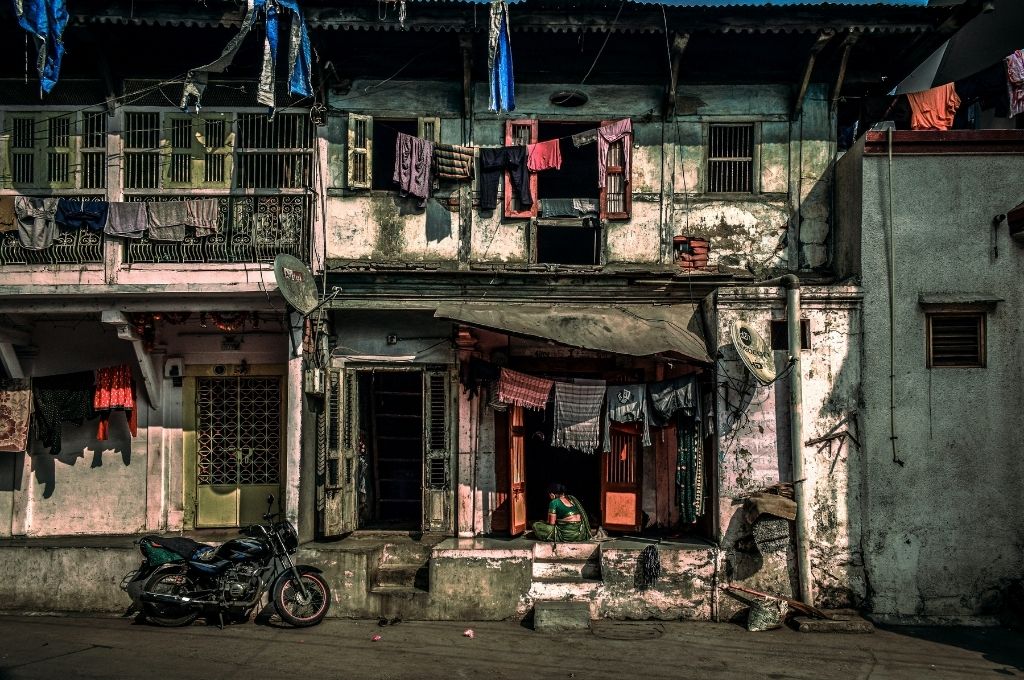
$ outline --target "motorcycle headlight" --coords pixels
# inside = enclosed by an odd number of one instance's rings
[[[287,551],[291,553],[298,549],[298,539],[297,532],[291,522],[287,521],[277,523],[276,530],[282,541]]]

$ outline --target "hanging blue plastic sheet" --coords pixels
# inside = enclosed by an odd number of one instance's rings
[[[187,109],[193,102],[198,110],[210,73],[222,73],[230,66],[244,39],[261,13],[266,17],[266,36],[264,44],[264,53],[257,90],[257,101],[271,108],[275,107],[275,77],[280,35],[279,15],[282,9],[291,13],[291,22],[289,50],[289,91],[292,95],[304,97],[312,96],[311,78],[311,50],[307,27],[297,0],[248,0],[246,13],[238,33],[225,47],[220,56],[214,62],[190,71],[186,77],[181,104],[182,109]]]
[[[14,9],[20,27],[34,37],[38,56],[37,63],[42,93],[49,93],[57,83],[64,49],[62,37],[69,19],[65,0],[13,0]]]
[[[489,110],[497,112],[510,112],[515,110],[514,84],[513,67],[508,20],[508,8],[505,0],[493,0],[491,7],[491,14],[489,32],[488,69],[489,69],[490,95]]]

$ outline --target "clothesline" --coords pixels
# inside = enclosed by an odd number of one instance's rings
[[[628,119],[632,122],[636,119],[642,119],[646,112],[643,114],[638,114],[617,119],[612,123],[587,129],[579,133],[531,142],[530,144],[537,144],[556,141],[570,140],[575,137],[592,132],[595,132],[600,129]],[[433,139],[424,138],[417,135],[410,135],[387,124],[382,122],[374,121],[375,126],[380,126],[400,134],[404,134],[411,137],[436,144]],[[455,146],[462,146],[466,148],[479,149],[494,149],[505,148],[505,144],[493,145],[465,144],[459,144]],[[533,121],[536,119],[522,119],[528,121]]]

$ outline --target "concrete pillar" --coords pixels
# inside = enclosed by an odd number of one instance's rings
[[[286,379],[285,444],[285,474],[282,484],[282,506],[288,520],[295,524],[298,531],[300,490],[303,408],[303,348],[302,344],[303,318],[300,314],[292,313],[289,317],[289,349]]]

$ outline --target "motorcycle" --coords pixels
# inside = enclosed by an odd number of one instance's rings
[[[170,627],[189,625],[202,614],[216,614],[222,628],[225,615],[234,620],[246,620],[267,592],[280,618],[292,626],[301,627],[316,625],[325,617],[331,602],[331,590],[320,569],[307,565],[295,565],[289,557],[298,550],[298,537],[294,526],[287,520],[273,521],[282,513],[270,513],[275,496],[268,495],[268,512],[262,516],[265,524],[254,524],[240,529],[243,538],[232,539],[216,548],[187,538],[146,536],[137,542],[145,559],[140,567],[125,576],[120,586],[132,597],[132,609],[141,611],[148,620],[158,625]]]

